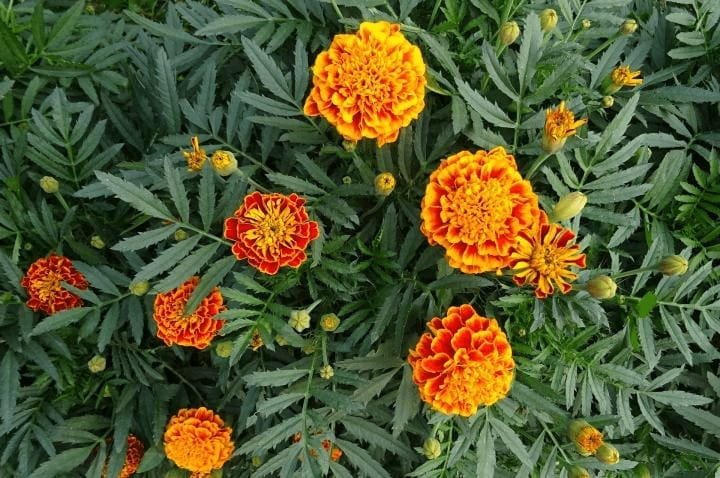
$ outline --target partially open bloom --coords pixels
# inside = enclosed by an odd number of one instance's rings
[[[204,149],[201,148],[199,144],[199,140],[197,136],[192,136],[191,141],[192,151],[183,151],[182,153],[186,160],[188,166],[188,170],[191,171],[197,172],[201,170],[204,164],[207,159],[207,155]]]
[[[376,176],[375,181],[374,181],[376,193],[382,196],[387,196],[391,194],[394,189],[396,185],[396,180],[393,174],[389,172],[385,172]]]
[[[211,157],[211,164],[214,170],[221,176],[228,176],[238,169],[238,165],[237,160],[232,152],[220,150],[216,150]]]
[[[381,21],[361,23],[358,31],[354,34],[339,34],[335,36],[328,50],[319,54],[313,67],[313,87],[304,106],[304,113],[309,116],[321,115],[336,128],[345,140],[356,141],[365,138],[377,139],[378,146],[395,141],[401,128],[408,126],[424,108],[425,65],[419,48],[409,43],[400,31],[400,25]]]
[[[143,443],[138,438],[131,434],[129,434],[127,438],[127,449],[124,463],[119,475],[118,478],[128,478],[134,474],[140,463],[144,455],[145,449]],[[107,476],[108,464],[106,460],[106,462],[101,475],[104,478]]]
[[[542,142],[542,146],[545,152],[552,154],[560,150],[564,145],[568,137],[575,135],[577,128],[587,123],[587,119],[575,120],[573,112],[565,108],[565,102],[561,101],[557,109],[550,108],[546,112],[546,116]]]
[[[529,181],[523,179],[517,169],[515,161],[501,146],[488,152],[480,150],[475,153],[463,151],[445,159],[431,175],[421,205],[421,230],[431,245],[438,244],[445,248],[449,265],[466,273],[480,273],[490,271],[498,271],[507,266],[512,248],[515,244],[519,233],[537,223],[540,216],[537,198]]]
[[[289,196],[276,193],[264,194],[256,191],[246,196],[243,202],[231,217],[224,221],[224,237],[234,241],[232,251],[238,260],[247,259],[250,265],[267,274],[275,275],[282,266],[297,268],[307,259],[305,250],[309,243],[320,235],[317,222],[309,220],[304,204],[305,200],[294,193]]]
[[[513,281],[521,286],[527,283],[536,286],[535,294],[538,298],[543,299],[552,294],[557,286],[564,295],[572,289],[570,282],[577,278],[577,274],[570,270],[571,265],[584,268],[586,264],[586,255],[579,252],[579,246],[571,243],[576,236],[573,232],[556,224],[548,224],[543,214],[543,219],[538,227],[523,231],[519,234],[516,246],[510,258],[510,267],[514,269]]]
[[[554,29],[557,25],[558,21],[558,17],[557,12],[553,9],[548,8],[542,11],[540,16],[541,28],[543,32],[548,32]]]
[[[614,104],[614,98],[611,96],[606,95],[602,97],[601,102],[602,107],[608,109],[606,108],[611,108]]]
[[[508,46],[516,41],[520,34],[520,28],[516,21],[510,21],[504,23],[501,27],[499,33],[499,39],[503,45]]]
[[[46,258],[40,258],[30,265],[27,272],[21,281],[21,285],[25,288],[29,297],[26,303],[28,307],[35,311],[41,310],[49,315],[64,310],[82,306],[83,302],[81,298],[62,287],[61,282],[65,282],[80,290],[87,289],[89,284],[81,273],[75,269],[70,259],[52,253]]]
[[[634,87],[643,84],[643,79],[638,77],[642,73],[639,71],[631,71],[629,66],[621,66],[615,68],[603,83],[603,95],[611,95],[620,90],[624,86]]]
[[[420,398],[442,413],[468,417],[476,413],[479,405],[489,406],[506,396],[510,389],[515,365],[510,345],[505,334],[500,328],[496,320],[483,317],[477,314],[471,305],[466,304],[458,307],[450,307],[445,318],[434,317],[427,325],[430,331],[423,334],[414,349],[410,350],[408,360],[413,369],[413,380],[419,389]]]
[[[229,460],[234,449],[234,444],[231,438],[232,429],[224,425],[223,420],[211,410],[201,407],[199,408],[181,409],[168,423],[163,437],[165,454],[172,461],[180,468],[196,473],[200,476],[208,475],[212,470],[221,468],[225,462]]]
[[[334,312],[329,314],[325,314],[321,316],[320,323],[322,329],[327,332],[332,332],[336,330],[340,324],[340,320]]]
[[[326,380],[330,380],[334,375],[334,370],[332,366],[328,365],[324,365],[319,371],[319,373],[320,377]]]
[[[303,331],[310,327],[311,316],[307,310],[303,309],[304,310],[295,310],[291,311],[289,321],[289,325],[298,332],[302,332]]]
[[[570,424],[568,430],[568,437],[575,443],[578,453],[584,456],[595,454],[603,443],[603,435],[601,432],[584,420],[573,420]]]
[[[199,276],[193,276],[177,288],[165,293],[158,294],[155,299],[153,317],[157,326],[157,336],[164,341],[166,345],[178,344],[184,346],[191,346],[200,349],[206,348],[224,324],[224,320],[215,320],[215,316],[226,309],[222,295],[217,287],[207,296],[203,298],[195,312],[190,315],[185,315],[184,308],[199,282]]]
[[[92,373],[98,373],[104,371],[106,367],[106,360],[103,356],[99,355],[95,355],[87,362],[88,370]]]

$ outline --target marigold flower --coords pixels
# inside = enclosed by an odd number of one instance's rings
[[[377,139],[378,146],[396,141],[400,129],[409,125],[424,108],[425,78],[425,65],[419,48],[409,43],[400,31],[400,25],[381,22],[362,22],[356,34],[339,34],[335,36],[328,50],[319,54],[313,67],[313,87],[304,106],[304,113],[309,116],[321,115],[336,128],[345,140],[356,141],[365,138]]]
[[[541,28],[543,32],[548,32],[554,29],[557,25],[558,21],[558,17],[557,12],[553,9],[548,8],[542,11],[540,17]]]
[[[49,315],[64,310],[82,306],[83,302],[81,298],[62,287],[61,282],[65,282],[80,290],[87,289],[89,285],[83,274],[76,270],[70,259],[52,253],[46,258],[37,259],[28,269],[20,284],[25,288],[29,297],[26,303],[28,307],[35,311],[41,310]]]
[[[547,224],[544,214],[542,224],[538,227],[524,231],[519,234],[516,246],[510,258],[510,267],[514,269],[513,281],[521,286],[527,283],[536,286],[535,294],[538,298],[543,299],[552,294],[555,290],[553,282],[564,295],[573,289],[569,282],[576,279],[577,275],[568,268],[573,265],[583,268],[586,266],[586,255],[579,252],[579,246],[571,243],[576,236],[573,232],[556,224]]]
[[[517,169],[515,161],[501,146],[488,152],[480,150],[475,153],[463,151],[445,159],[431,175],[421,205],[421,230],[431,245],[438,244],[445,248],[449,265],[466,273],[479,273],[499,270],[507,266],[512,248],[515,244],[519,233],[537,223],[540,216],[537,198],[529,181],[523,179]]]
[[[320,320],[320,324],[322,329],[327,332],[333,332],[337,329],[340,324],[340,320],[334,312],[329,314],[325,314],[321,316]]]
[[[688,260],[681,256],[677,255],[671,255],[663,258],[659,263],[658,268],[663,274],[668,276],[681,275],[686,273],[689,265]]]
[[[40,179],[39,184],[41,188],[45,193],[50,194],[55,193],[59,191],[59,183],[56,178],[49,176],[45,176]]]
[[[222,295],[217,287],[207,296],[203,299],[195,312],[189,316],[185,315],[184,308],[199,282],[199,276],[193,276],[178,288],[159,294],[155,297],[153,318],[157,325],[157,336],[164,341],[167,346],[175,344],[203,349],[207,347],[218,332],[226,321],[214,319],[216,315],[226,310]]]
[[[468,417],[475,414],[479,405],[489,406],[506,396],[513,380],[514,362],[510,345],[505,334],[500,328],[496,320],[483,317],[477,314],[471,305],[466,304],[458,307],[450,307],[445,318],[434,317],[427,325],[430,331],[423,334],[414,349],[410,350],[408,360],[413,369],[413,380],[419,389],[420,398],[442,413]]]
[[[584,420],[573,420],[570,424],[568,430],[568,437],[575,443],[578,453],[584,456],[588,456],[597,452],[597,451],[603,443],[603,435],[601,432]]]
[[[564,146],[567,138],[576,134],[576,129],[581,126],[587,123],[587,119],[575,120],[573,112],[565,108],[565,102],[561,101],[557,109],[550,108],[546,112],[546,116],[542,142],[543,150],[550,154],[557,152]]]
[[[499,33],[499,39],[503,45],[508,46],[516,41],[520,34],[520,28],[516,21],[510,21],[504,23],[501,27]]]
[[[624,86],[628,86],[633,87],[641,85],[643,83],[643,79],[637,77],[642,73],[639,71],[631,71],[629,66],[620,66],[615,68],[603,83],[603,95],[611,95],[620,90]]]
[[[305,250],[309,243],[319,236],[318,222],[309,220],[304,206],[305,200],[294,193],[289,196],[276,193],[269,194],[253,193],[245,196],[243,203],[235,212],[233,216],[224,221],[224,237],[234,241],[232,251],[238,260],[247,259],[250,265],[267,274],[275,275],[282,266],[297,268],[307,259]]]
[[[216,150],[211,157],[211,165],[219,175],[224,176],[230,175],[238,169],[238,164],[237,160],[232,152],[220,150]]]
[[[385,172],[377,175],[374,182],[375,186],[376,193],[382,196],[387,196],[391,194],[394,189],[396,185],[396,180],[393,174],[388,172]]]
[[[250,346],[250,348],[254,351],[256,351],[260,349],[264,344],[263,340],[258,331],[256,330],[255,330],[251,339]]]
[[[209,474],[212,470],[221,468],[225,462],[229,460],[234,449],[234,444],[231,438],[232,429],[224,425],[223,420],[211,410],[204,407],[199,408],[181,409],[168,423],[163,437],[165,454],[172,461],[180,468],[199,474]]]
[[[185,158],[187,162],[188,167],[188,171],[192,171],[197,172],[201,170],[204,164],[207,159],[207,155],[204,149],[201,148],[199,144],[199,140],[197,136],[193,136],[191,139],[191,145],[193,150],[188,152],[184,151],[182,153]]]
[[[128,478],[133,475],[138,467],[140,462],[144,456],[145,448],[143,444],[136,436],[129,434],[127,438],[127,449],[124,463],[119,475],[118,478]],[[106,478],[108,469],[108,462],[107,460],[101,474],[102,478]]]

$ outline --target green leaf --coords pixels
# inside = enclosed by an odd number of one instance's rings
[[[644,386],[648,386],[649,382],[641,375],[634,371],[616,364],[608,363],[598,365],[598,369],[609,378],[612,380],[617,380],[628,385]]]
[[[503,66],[501,65],[493,48],[488,41],[483,42],[482,50],[483,62],[488,71],[490,77],[498,88],[501,91],[513,100],[518,100],[518,95],[513,86]]]
[[[269,180],[275,184],[285,187],[291,191],[312,196],[322,196],[326,194],[324,190],[317,186],[305,180],[279,173],[267,173],[266,175]]]
[[[19,365],[12,350],[7,350],[0,365],[0,383],[4,384],[0,388],[0,416],[3,424],[10,424],[15,411],[17,398],[19,394],[20,382]]]
[[[651,184],[643,184],[639,185],[636,185],[620,187],[606,190],[592,192],[587,195],[588,204],[605,204],[616,203],[624,201],[643,195],[654,186]]]
[[[662,436],[651,433],[651,436],[658,444],[663,445],[680,452],[684,455],[688,454],[715,461],[720,461],[720,453],[710,449],[698,443],[689,440],[676,438],[667,436]]]
[[[142,186],[138,186],[115,176],[99,171],[95,173],[102,184],[106,186],[116,197],[128,203],[136,209],[150,216],[167,220],[172,220],[172,215],[165,205],[153,194]]]
[[[398,394],[394,406],[395,410],[392,421],[393,437],[398,438],[405,428],[410,419],[418,414],[420,406],[420,399],[418,393],[417,388],[412,379],[412,368],[408,365],[404,365],[402,379],[398,390]]]
[[[459,274],[451,274],[440,278],[427,285],[429,291],[442,290],[454,290],[477,289],[491,286],[494,284],[485,277]]]
[[[165,459],[165,453],[157,447],[153,446],[146,450],[138,467],[136,470],[136,473],[141,474],[156,468],[162,464]]]
[[[75,25],[78,21],[82,13],[84,6],[84,0],[80,0],[67,9],[53,26],[48,36],[45,48],[46,51],[51,51],[55,47],[63,47],[60,43],[66,36],[70,34]]]
[[[184,259],[169,273],[167,277],[154,286],[155,290],[163,292],[176,288],[196,273],[209,262],[217,250],[220,244],[215,241],[198,249]]]
[[[679,350],[686,360],[688,364],[693,365],[693,355],[686,340],[685,339],[681,330],[677,323],[677,318],[661,306],[660,309],[660,315],[663,323],[670,336],[677,346]]]
[[[654,337],[652,327],[651,319],[647,318],[638,318],[638,333],[641,345],[646,362],[651,370],[655,368],[659,362],[660,356],[656,352]]]
[[[12,286],[17,292],[23,296],[25,295],[25,291],[21,284],[23,273],[11,260],[3,251],[0,251],[0,268],[8,280],[8,284]]]
[[[185,306],[185,314],[193,314],[201,302],[226,276],[237,262],[236,258],[231,255],[214,263],[202,277],[199,283]]]
[[[694,25],[696,21],[696,17],[686,10],[680,10],[669,14],[665,17],[667,21],[681,25],[686,26],[690,26]]]
[[[359,403],[366,404],[374,397],[378,395],[382,392],[393,377],[398,372],[399,368],[395,369],[376,377],[363,385],[360,389],[359,387],[352,396],[352,400]]]
[[[140,249],[146,248],[163,240],[169,237],[179,229],[179,224],[172,224],[161,228],[160,228],[142,232],[134,236],[122,240],[111,247],[111,249],[119,251],[134,251]]]
[[[206,163],[202,169],[200,183],[198,191],[199,201],[199,210],[204,229],[208,231],[211,226],[215,208],[215,174],[212,168]]]
[[[358,371],[377,370],[400,367],[404,365],[406,362],[396,357],[380,355],[375,356],[361,357],[343,360],[336,363],[337,366],[349,370]]]
[[[61,328],[63,328],[80,320],[87,315],[91,311],[95,309],[92,307],[77,307],[75,308],[63,310],[41,320],[33,329],[30,335],[33,336],[40,335]]]
[[[371,456],[364,450],[353,443],[340,439],[336,439],[335,445],[342,450],[345,456],[352,465],[360,471],[368,476],[375,478],[391,478],[391,475]]]
[[[305,397],[305,393],[294,392],[292,393],[285,393],[263,400],[257,404],[257,412],[266,417],[282,411],[290,407],[291,405]],[[304,376],[308,373],[306,371],[302,371]]]
[[[148,31],[162,38],[171,38],[182,41],[186,43],[197,44],[208,44],[208,42],[197,38],[190,34],[180,29],[174,28],[168,25],[156,22],[127,9],[122,12],[133,21],[139,25],[143,26]]]
[[[52,457],[47,461],[43,463],[32,473],[27,478],[52,478],[70,472],[84,462],[96,446],[94,445],[86,447],[69,449],[58,454]]]
[[[711,434],[720,439],[720,417],[705,410],[698,409],[690,406],[681,406],[677,405],[673,406],[674,410],[684,418]]]
[[[673,390],[671,391],[656,391],[646,392],[647,396],[658,402],[668,405],[675,406],[699,406],[714,402],[712,398],[698,395],[691,393],[678,390]]]
[[[242,31],[260,26],[267,23],[269,19],[246,15],[224,15],[210,22],[195,32],[198,35],[204,36],[222,34],[233,34]]]
[[[151,262],[142,267],[135,277],[133,282],[139,282],[153,279],[164,272],[173,267],[193,250],[202,236],[196,235],[175,244],[162,252]]]
[[[247,91],[244,91],[237,94],[237,96],[241,101],[262,111],[275,115],[283,117],[296,116],[303,115],[303,111],[297,108],[289,106],[286,104],[270,98]]]
[[[491,102],[486,99],[479,93],[473,89],[466,83],[459,79],[457,79],[458,90],[470,107],[474,110],[485,120],[498,127],[515,128],[515,122],[511,120],[509,116],[496,104]]]
[[[610,149],[621,141],[624,136],[630,122],[634,116],[639,99],[639,94],[635,93],[621,110],[605,129],[598,144],[595,149],[595,153],[591,162],[606,156]]]
[[[490,423],[486,422],[478,438],[476,448],[477,457],[476,472],[476,476],[479,477],[493,478],[496,464],[496,459],[494,441],[491,431]]]
[[[189,222],[189,200],[187,196],[187,192],[184,185],[178,169],[174,168],[171,163],[170,159],[166,157],[164,163],[165,176],[168,183],[168,186],[171,196],[181,218],[185,222]]]
[[[289,86],[281,70],[272,58],[259,47],[255,42],[243,36],[242,44],[246,54],[254,67],[253,70],[258,76],[261,84],[278,97],[286,101],[291,104],[295,103]]]
[[[542,53],[543,37],[539,17],[532,11],[526,18],[522,41],[518,55],[517,66],[520,89],[521,93],[525,91],[531,83],[536,71],[536,65]]]
[[[408,445],[396,439],[386,431],[377,425],[366,419],[352,416],[346,416],[340,419],[350,433],[359,439],[374,446],[378,446],[383,449],[410,460],[414,459],[416,455]]]
[[[155,87],[157,91],[166,128],[168,133],[175,133],[179,132],[180,126],[180,111],[179,100],[176,87],[176,75],[171,66],[164,48],[159,48],[155,60]]]
[[[511,452],[525,465],[532,469],[533,465],[532,461],[529,456],[527,450],[517,434],[507,425],[494,417],[490,417],[490,422],[494,431],[495,431]]]
[[[248,455],[249,454],[266,451],[279,443],[286,441],[297,432],[301,430],[303,417],[302,415],[298,414],[270,428],[248,440],[238,449],[236,453]]]

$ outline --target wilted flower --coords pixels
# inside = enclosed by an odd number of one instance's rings
[[[575,120],[573,112],[565,108],[565,102],[561,101],[557,109],[550,108],[546,112],[546,116],[542,142],[543,150],[550,154],[557,152],[564,146],[567,138],[576,134],[576,129],[581,126],[587,123],[587,119]]]
[[[304,206],[305,200],[294,193],[288,196],[276,193],[264,194],[256,191],[246,196],[243,202],[231,217],[224,221],[224,237],[233,241],[232,252],[238,260],[247,259],[250,265],[267,274],[275,275],[282,266],[297,268],[307,259],[305,250],[309,243],[320,235],[317,222],[309,220],[307,212]]]
[[[564,221],[573,218],[581,212],[587,203],[587,196],[578,191],[577,191],[566,194],[562,197],[553,208],[551,219],[557,222]]]
[[[256,330],[255,330],[251,339],[250,346],[250,348],[254,351],[256,351],[260,349],[264,344],[263,340],[258,331]]]
[[[231,438],[232,429],[225,426],[223,420],[211,410],[201,407],[200,408],[180,409],[176,415],[172,417],[167,425],[163,438],[165,455],[180,468],[199,474],[210,474],[212,470],[221,468],[230,458],[234,449],[234,444]]]
[[[475,153],[463,151],[443,160],[430,177],[421,205],[421,230],[431,245],[438,244],[445,248],[449,265],[466,273],[480,273],[490,271],[498,271],[507,266],[512,248],[516,244],[518,233],[537,224],[540,214],[537,198],[529,181],[523,179],[517,169],[515,161],[501,146],[488,152],[480,150]]]
[[[409,43],[400,31],[400,25],[381,21],[361,23],[358,31],[354,34],[339,34],[335,36],[328,50],[319,54],[313,67],[313,87],[304,106],[304,113],[309,116],[321,115],[336,128],[338,132],[345,140],[356,141],[365,138],[377,139],[378,146],[395,141],[401,128],[408,126],[424,108],[425,76],[425,65],[419,48]]]
[[[611,96],[606,95],[602,97],[601,102],[603,108],[611,108],[614,104],[614,98]]]
[[[320,368],[319,373],[320,377],[324,379],[329,380],[334,376],[334,370],[332,366],[328,365],[324,365],[324,366]]]
[[[608,443],[603,443],[596,452],[595,455],[596,458],[603,463],[611,465],[618,463],[620,459],[619,451],[612,445]]]
[[[189,152],[183,151],[182,153],[186,160],[188,166],[188,170],[197,172],[201,170],[204,164],[207,159],[207,155],[205,151],[201,148],[199,144],[199,140],[197,136],[193,136],[191,139],[191,145],[193,150]]]
[[[148,291],[150,286],[148,281],[141,281],[139,282],[134,282],[130,284],[129,289],[132,294],[136,296],[141,296],[145,295]]]
[[[504,23],[501,27],[499,33],[499,39],[503,45],[508,46],[516,41],[520,34],[520,29],[518,24],[514,21],[510,21]]]
[[[213,153],[211,160],[211,165],[219,175],[224,176],[230,175],[238,169],[238,163],[233,153],[228,151],[218,150]]]
[[[479,405],[489,406],[506,396],[512,383],[515,365],[510,345],[505,334],[500,328],[496,320],[483,317],[477,314],[471,305],[466,304],[459,307],[449,307],[446,318],[434,317],[427,325],[430,330],[421,336],[415,348],[410,350],[408,360],[413,369],[413,381],[418,386],[420,397],[434,409],[446,414],[455,414],[466,417],[475,414]]]
[[[622,24],[619,30],[621,34],[626,35],[630,35],[636,31],[638,27],[636,20],[632,19],[626,19]]]
[[[688,260],[681,256],[677,255],[671,255],[663,258],[660,262],[658,268],[663,274],[668,276],[681,275],[686,273],[688,269]]]
[[[101,237],[97,235],[93,235],[91,238],[90,242],[91,246],[97,249],[101,249],[105,248],[105,243]]]
[[[49,176],[45,176],[40,179],[39,184],[41,188],[44,192],[48,194],[52,194],[58,192],[59,188],[59,182],[53,177]]]
[[[98,373],[104,371],[106,368],[106,360],[103,356],[95,355],[89,360],[87,364],[88,368],[91,373]]]
[[[330,313],[332,314],[325,314],[321,316],[320,323],[322,329],[327,332],[332,332],[336,330],[340,323],[340,319],[338,318],[336,314]]]
[[[594,298],[600,300],[613,298],[616,293],[617,285],[613,279],[606,275],[597,275],[587,282],[584,289]]]
[[[427,438],[423,444],[423,453],[428,460],[432,460],[439,457],[442,453],[442,449],[441,444],[436,438]]]
[[[642,84],[643,82],[642,78],[637,77],[642,73],[639,71],[631,71],[629,66],[621,66],[615,68],[611,73],[604,81],[602,86],[603,94],[607,95],[611,95],[620,90],[624,86],[634,87]]]
[[[591,476],[588,471],[588,470],[578,465],[573,465],[568,468],[568,478],[590,478]]]
[[[389,172],[385,172],[377,175],[374,182],[375,186],[376,193],[382,196],[386,196],[390,195],[393,191],[396,184],[396,180],[393,174]]]
[[[311,319],[310,315],[308,311],[304,309],[300,310],[293,310],[290,314],[289,325],[293,328],[298,332],[301,332],[305,330],[310,327],[310,323]]]
[[[69,259],[52,253],[46,258],[37,259],[29,268],[21,281],[21,285],[25,288],[29,297],[26,303],[28,307],[35,311],[41,310],[49,315],[64,310],[82,306],[83,302],[81,298],[62,287],[62,282],[66,282],[76,288],[83,290],[88,288],[88,283],[83,274],[77,271]]]
[[[558,17],[557,12],[553,9],[548,8],[542,11],[540,17],[541,28],[543,32],[548,32],[554,29],[557,25],[558,21]]]
[[[568,433],[569,438],[575,443],[578,453],[584,456],[588,456],[594,454],[600,447],[603,443],[603,435],[601,432],[584,420],[574,420],[570,422]]]
[[[127,438],[127,449],[123,466],[116,478],[128,478],[133,475],[134,475],[145,452],[144,444],[135,436],[130,433]],[[106,478],[108,470],[108,461],[107,459],[101,474],[102,478]]]

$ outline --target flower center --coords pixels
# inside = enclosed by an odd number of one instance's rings
[[[469,183],[461,187],[454,193],[449,194],[443,202],[443,219],[447,221],[451,228],[458,230],[461,241],[470,244],[481,242],[495,238],[506,232],[505,219],[510,216],[512,212],[511,203],[502,183],[496,179],[490,179],[482,184],[476,183]]]
[[[255,244],[265,253],[269,250],[273,254],[279,253],[280,247],[284,242],[288,242],[292,239],[292,235],[296,221],[289,208],[280,209],[280,203],[267,202],[267,212],[258,208],[247,211],[245,217],[256,226],[247,232],[247,239],[255,240]]]
[[[38,295],[41,301],[51,301],[56,294],[62,290],[61,284],[62,276],[60,273],[51,271],[45,277],[36,279],[34,284]]]
[[[538,246],[533,251],[530,262],[530,268],[531,268],[537,271],[542,275],[550,275],[559,268],[563,268],[559,261],[563,251],[555,247],[545,246]]]

